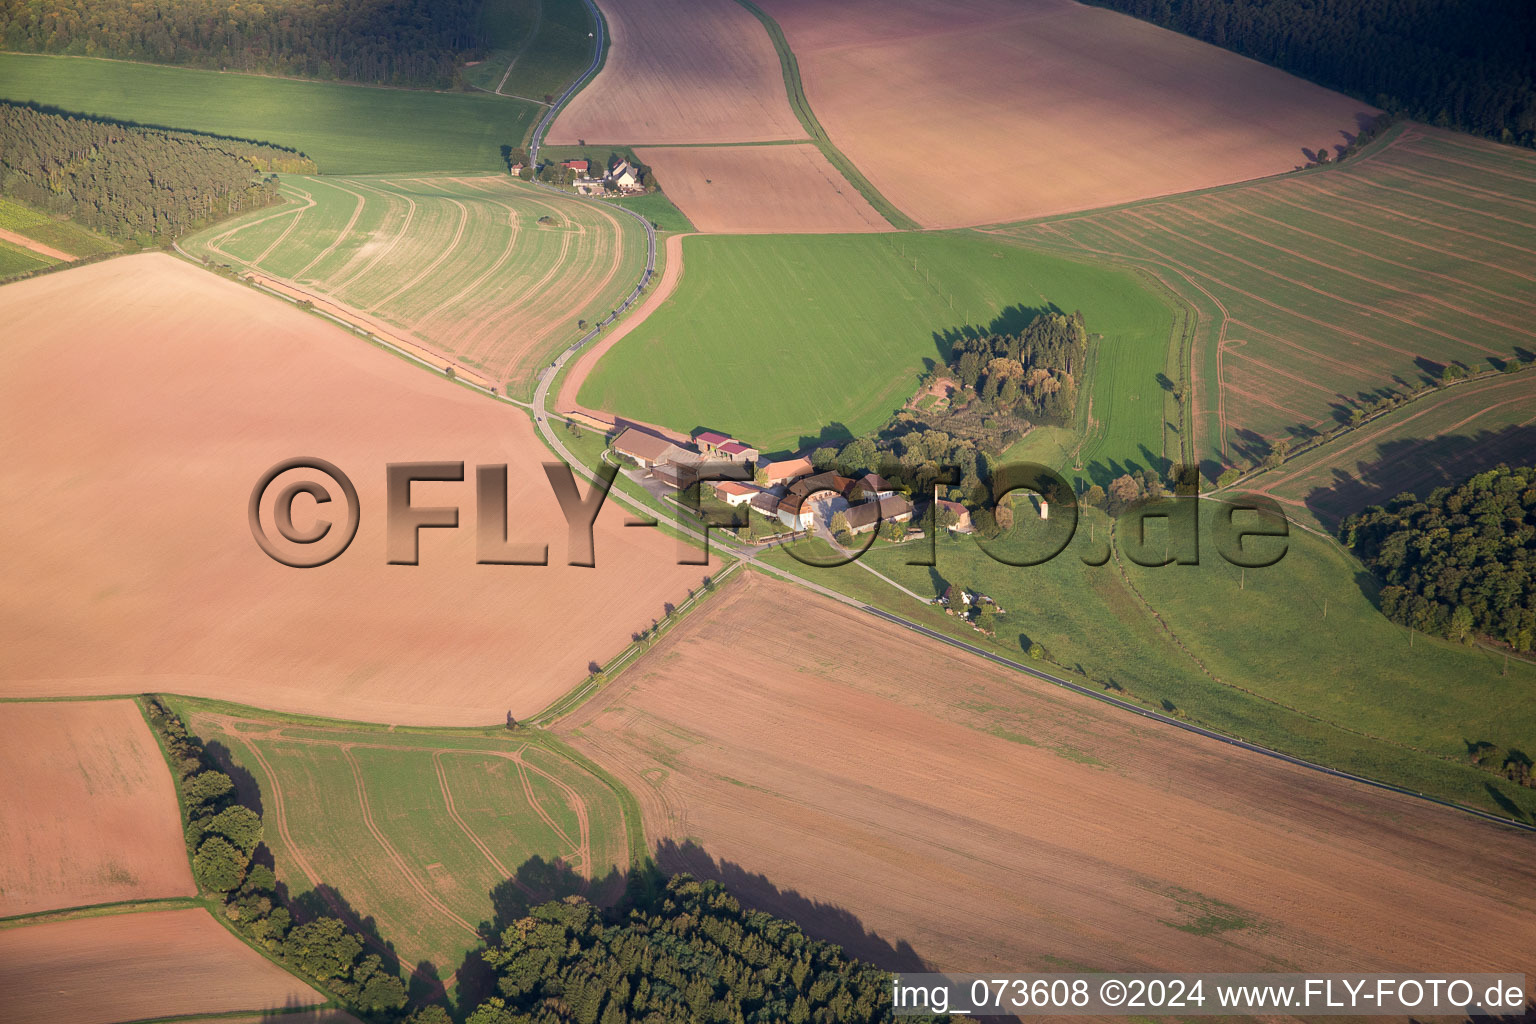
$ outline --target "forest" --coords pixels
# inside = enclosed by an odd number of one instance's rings
[[[460,63],[486,45],[481,0],[272,0],[262,3],[222,0],[179,0],[149,4],[128,0],[0,0],[0,44],[6,50],[104,57],[223,70],[259,72],[387,85],[444,88],[455,86]]]
[[[1237,52],[1358,98],[1393,113],[1530,147],[1536,143],[1536,5],[1527,0],[1090,0],[1095,3]]]
[[[892,1019],[889,974],[847,957],[838,946],[809,938],[795,925],[762,912],[747,910],[720,884],[676,874],[654,889],[632,884],[630,911],[620,923],[612,923],[580,896],[541,905],[511,925],[482,957],[496,971],[498,992],[469,1014],[466,1024],[645,1024],[678,1021],[810,1024],[855,1024]],[[425,1011],[413,1018],[413,1024],[447,1024],[447,1017]]]
[[[1508,644],[1517,652],[1529,652],[1536,643],[1536,468],[1500,466],[1456,486],[1439,488],[1422,500],[1408,492],[1350,517],[1340,525],[1344,541],[1381,581],[1380,607],[1390,619],[1414,629],[1469,643],[1479,634]]]
[[[260,172],[315,172],[315,165],[301,154],[272,146],[43,112],[32,107],[0,102],[0,193],[45,210],[69,215],[78,223],[108,235],[147,244],[166,239],[230,215],[282,201],[272,181],[258,179]]]

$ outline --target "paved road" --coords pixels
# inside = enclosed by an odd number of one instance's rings
[[[1117,707],[1130,713],[1294,766],[1422,800],[1493,822],[1536,833],[1535,826],[1318,764],[1250,742],[1206,729],[1012,660],[805,579],[793,573],[758,560],[759,551],[747,549],[716,536],[713,549],[728,558],[750,563],[759,569],[844,604],[1011,669]],[[649,220],[629,209],[617,207],[643,224],[647,241],[647,263],[639,284],[617,309],[559,355],[553,364],[542,371],[532,404],[538,430],[555,452],[579,474],[591,481],[593,473],[565,446],[548,421],[547,402],[550,388],[563,367],[619,315],[635,303],[654,273],[656,247],[655,231]],[[543,116],[535,130],[530,149],[530,163],[536,167],[540,142],[563,104],[599,68],[605,31],[593,0],[584,0],[597,26],[595,54],[586,71]],[[639,501],[614,488],[609,496],[651,520],[656,513]],[[670,523],[683,535],[703,542],[705,534],[675,519]],[[923,600],[905,588],[897,587],[918,600]]]

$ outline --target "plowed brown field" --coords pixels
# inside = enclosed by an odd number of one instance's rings
[[[834,233],[890,230],[890,225],[837,171],[813,144],[779,146],[646,148],[637,151],[637,157],[654,168],[668,195],[702,233]]]
[[[1437,807],[1308,771],[1174,730],[980,661],[787,584],[749,575],[688,618],[596,700],[562,723],[562,732],[620,776],[640,798],[664,867],[729,879],[747,901],[793,915],[809,929],[891,966],[980,971],[988,969],[1335,970],[1429,969],[1454,962],[1515,971],[1536,943],[1536,871],[1527,837]]]
[[[524,414],[434,375],[271,298],[164,256],[145,254],[12,284],[0,292],[0,322],[7,324],[8,369],[0,386],[0,434],[21,439],[0,475],[8,550],[0,607],[8,632],[0,695],[25,696],[167,691],[223,698],[286,711],[383,722],[466,725],[531,714],[580,680],[591,660],[604,661],[700,582],[704,568],[678,566],[675,543],[654,530],[624,529],[625,515],[609,502],[596,523],[596,570],[568,566],[567,527],[541,465],[548,457]],[[362,524],[350,549],[320,569],[290,569],[261,553],[248,526],[246,506],[261,473],[281,460],[309,454],[331,461],[356,481]],[[465,482],[415,484],[415,506],[459,506],[461,528],[421,531],[419,566],[386,564],[385,465],[412,460],[464,461]],[[475,466],[508,463],[510,540],[549,546],[549,566],[476,565]],[[340,495],[323,509],[302,495],[295,505],[295,528],[342,516]]]
[[[550,144],[667,143],[772,141],[807,137],[789,105],[777,54],[762,24],[733,0],[606,0],[601,6],[608,26],[610,47],[603,67],[596,78],[573,98],[551,127],[547,139]]]
[[[1301,149],[1342,144],[1372,108],[1246,58],[1123,15],[1064,0],[761,0],[779,22],[798,59],[807,98],[830,137],[885,197],[926,227],[947,227],[1007,221],[1114,204],[1287,171],[1305,162]]]
[[[251,949],[200,909],[120,914],[53,922],[0,930],[0,964],[4,964],[5,992],[0,1004],[0,1020],[8,1024],[104,1024],[187,1015],[323,1004],[326,998]]]
[[[174,784],[157,744],[134,703],[125,701],[0,703],[0,735],[8,736],[0,751],[0,891],[0,917],[129,900],[196,895],[188,864]]]

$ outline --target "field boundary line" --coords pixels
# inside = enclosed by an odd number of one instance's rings
[[[1414,798],[1493,823],[1536,834],[1536,825],[1510,818],[1365,776],[1334,768],[1169,716],[1029,666],[845,595],[838,595],[842,602],[895,624],[1035,678],[1112,705],[1151,720],[1311,771]],[[817,592],[827,591],[785,570],[755,563],[757,568]]]
[[[779,57],[788,100],[793,111],[813,142],[831,164],[871,205],[892,227],[902,230],[921,230],[923,226],[902,211],[888,199],[860,172],[855,164],[834,144],[814,113],[805,92],[797,58],[777,21],[751,0],[735,0],[738,4],[755,16],[767,32]]]
[[[88,904],[0,917],[0,930],[58,921],[79,919],[100,916],[117,916],[127,914],[174,909],[206,909],[208,903],[200,896],[173,896],[169,897],[153,897],[96,904]]]
[[[348,221],[330,244],[293,275],[293,279],[296,283],[314,267],[334,252],[339,245],[351,234],[366,205],[366,197],[334,182],[315,182],[325,184],[354,197],[358,202]]]

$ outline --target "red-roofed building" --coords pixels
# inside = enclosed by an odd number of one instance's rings
[[[588,177],[590,169],[590,161],[583,159],[575,159],[563,161],[561,166],[566,169],[575,170],[580,177]]]
[[[759,461],[758,468],[763,475],[765,485],[770,487],[790,484],[799,479],[813,474],[815,470],[809,459],[801,457],[777,462],[767,462]]]
[[[712,485],[716,495],[727,504],[735,507],[749,502],[762,491],[754,484],[741,481],[715,481]]]

